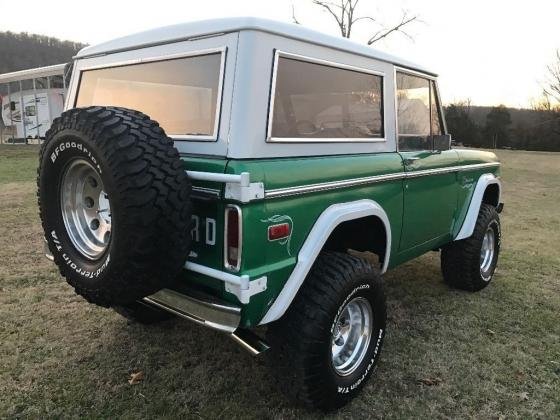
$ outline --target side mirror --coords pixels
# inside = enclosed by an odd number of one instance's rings
[[[452,139],[450,134],[445,134],[443,135],[439,135],[433,136],[433,147],[434,151],[441,151],[450,150],[451,148],[451,141]]]

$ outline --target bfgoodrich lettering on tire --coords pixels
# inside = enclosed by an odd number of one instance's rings
[[[38,201],[42,225],[49,248],[61,273],[79,294],[91,302],[104,306],[129,304],[170,284],[183,266],[189,252],[191,209],[189,197],[191,187],[173,143],[155,121],[140,112],[116,107],[91,107],[68,110],[55,120],[41,149],[38,173]]]
[[[336,409],[356,396],[371,375],[379,358],[386,327],[386,304],[381,279],[377,270],[364,260],[347,254],[335,252],[325,252],[320,255],[289,309],[281,319],[269,327],[267,337],[271,345],[270,364],[285,392],[306,405],[326,410]]]
[[[471,291],[478,291],[486,287],[492,280],[497,263],[501,244],[501,227],[498,212],[494,206],[482,203],[472,236],[459,241],[452,242],[444,247],[441,254],[441,266],[444,279],[450,286],[460,289]]]

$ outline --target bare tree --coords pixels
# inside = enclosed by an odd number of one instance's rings
[[[548,76],[544,86],[543,91],[544,95],[549,103],[553,101],[560,105],[560,48],[556,52],[555,62],[551,64],[547,67]]]
[[[292,19],[293,23],[297,24],[301,24],[300,23],[296,17],[295,12],[295,8],[293,4],[291,5],[292,13]]]
[[[361,21],[365,21],[375,25],[377,29],[368,39],[367,44],[370,45],[394,33],[400,33],[410,39],[413,38],[403,29],[408,25],[419,18],[415,15],[410,15],[408,11],[403,11],[400,21],[396,24],[388,27],[382,24],[371,16],[358,16],[355,11],[360,0],[338,0],[338,2],[321,0],[313,0],[313,4],[317,5],[329,13],[336,22],[342,37],[350,38],[355,24]],[[294,23],[300,24],[295,15],[294,7],[292,4],[292,19]]]

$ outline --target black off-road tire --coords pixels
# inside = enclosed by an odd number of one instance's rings
[[[41,148],[38,172],[38,202],[41,220],[48,246],[61,273],[76,292],[90,302],[106,307],[130,304],[171,284],[183,266],[190,248],[191,205],[190,200],[191,186],[173,142],[153,119],[137,111],[115,107],[90,107],[68,110],[54,121]],[[99,175],[110,201],[112,224],[110,239],[102,255],[94,259],[88,258],[75,247],[67,232],[62,215],[60,190],[65,167],[79,159],[91,165]]]
[[[318,258],[305,281],[288,310],[281,319],[271,324],[267,332],[267,338],[271,346],[268,358],[269,364],[277,379],[280,387],[285,393],[303,405],[327,411],[341,407],[357,395],[373,371],[379,358],[386,327],[386,302],[379,271],[363,259],[339,252],[324,252]],[[363,297],[370,303],[373,315],[372,332],[364,357],[353,372],[346,376],[340,375],[334,368],[331,355],[332,333],[337,316],[347,303],[356,297]]]
[[[469,238],[453,242],[443,247],[441,254],[441,265],[444,281],[451,287],[463,290],[475,292],[483,289],[490,283],[493,277],[498,260],[501,242],[501,228],[499,215],[495,207],[491,205],[483,203],[480,209],[477,221],[472,234]],[[493,259],[489,268],[483,273],[481,269],[480,257],[484,236],[488,229],[493,229],[495,238],[495,248]]]
[[[134,302],[126,305],[114,306],[113,309],[119,314],[128,320],[132,322],[148,325],[165,321],[175,317],[174,315],[168,312],[140,302]]]

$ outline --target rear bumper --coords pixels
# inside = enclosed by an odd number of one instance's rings
[[[169,289],[162,289],[156,293],[142,299],[146,303],[157,307],[210,328],[224,332],[232,333],[238,328],[241,318],[241,307],[217,300],[211,296],[202,295],[198,292],[192,295],[182,293]],[[255,288],[257,280],[249,281],[248,277],[239,277],[195,264],[187,263],[185,268],[217,278],[234,287],[240,292],[244,292],[248,295],[240,295],[248,298]],[[45,238],[44,245],[44,253],[49,260],[54,261]],[[264,281],[264,286],[266,289],[266,277],[260,282]]]
[[[219,300],[214,297],[195,291],[184,293],[169,289],[163,289],[141,300],[146,303],[162,309],[181,317],[213,329],[232,334],[237,341],[242,342],[250,341],[240,337],[238,328],[241,321],[241,307]],[[266,275],[251,281],[247,275],[237,276],[187,261],[184,268],[225,282],[225,290],[236,295],[242,304],[248,303],[251,296],[266,290],[267,282]],[[54,261],[45,238],[44,245],[44,253],[49,260]],[[256,354],[261,351],[250,350]],[[260,348],[260,344],[255,346]]]
[[[241,308],[213,300],[209,297],[196,297],[188,295],[169,289],[163,289],[158,292],[142,299],[149,304],[165,310],[178,316],[195,322],[210,328],[229,333],[233,333],[238,328],[241,317]]]

